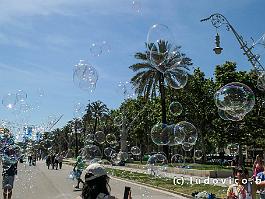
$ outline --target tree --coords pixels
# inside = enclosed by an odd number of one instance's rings
[[[85,116],[84,117],[84,118],[89,117],[86,115],[91,115],[94,120],[94,124],[93,131],[94,135],[96,132],[98,123],[101,118],[105,117],[109,114],[109,110],[106,105],[102,102],[101,101],[97,101],[95,102],[90,103],[92,104],[88,104],[87,108],[87,112]]]
[[[173,78],[177,78],[182,75],[184,70],[187,70],[189,65],[192,65],[191,59],[184,56],[186,55],[184,54],[175,53],[179,51],[180,47],[175,47],[172,54],[169,52],[172,48],[172,44],[170,44],[166,41],[161,41],[161,39],[158,43],[158,50],[154,44],[146,44],[147,50],[143,53],[138,51],[135,55],[135,59],[143,61],[142,62],[134,64],[128,68],[138,73],[130,80],[135,88],[137,94],[141,96],[142,95],[146,98],[152,97],[150,98],[156,97],[157,93],[157,90],[159,90],[161,101],[162,123],[167,124],[166,111],[166,96],[165,89],[166,83],[169,83]],[[164,145],[163,149],[167,156],[169,156],[168,147]],[[151,57],[154,53],[156,56],[154,60]],[[167,72],[171,69],[175,69],[173,71]],[[166,60],[162,63],[161,60]]]

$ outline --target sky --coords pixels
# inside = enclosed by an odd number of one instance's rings
[[[216,31],[209,21],[202,23],[200,19],[207,17],[214,13],[222,13],[251,46],[251,36],[255,41],[265,33],[263,21],[265,17],[264,9],[265,1],[261,0],[224,0],[220,1],[204,0],[107,0],[0,0],[0,95],[2,99],[9,93],[15,93],[19,90],[23,90],[28,95],[26,100],[32,109],[28,114],[18,114],[14,111],[7,110],[2,104],[0,108],[0,118],[16,122],[25,122],[36,125],[49,121],[49,118],[64,115],[56,127],[61,127],[74,117],[74,105],[78,103],[86,104],[90,101],[102,100],[110,109],[118,108],[124,99],[117,85],[121,81],[129,81],[134,74],[128,67],[137,62],[133,55],[139,51],[144,51],[148,31],[153,24],[163,24],[169,27],[174,36],[175,43],[182,46],[181,51],[193,60],[193,68],[200,67],[207,77],[213,76],[215,66],[223,63],[227,60],[236,62],[239,70],[251,70],[251,65],[243,54],[233,34],[223,27],[218,30],[221,37],[221,45],[224,49],[221,55],[215,55],[213,51]],[[83,91],[73,84],[73,68],[80,60],[85,60],[93,66],[98,72],[98,81],[96,89],[93,93]],[[110,52],[103,51],[100,56],[94,56],[90,50],[92,43],[100,43],[105,40],[110,47]]]

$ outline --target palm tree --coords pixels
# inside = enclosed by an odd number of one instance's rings
[[[109,112],[109,110],[106,105],[105,103],[104,105],[104,103],[100,101],[95,101],[97,102],[93,102],[87,106],[87,114],[92,116],[93,119],[95,119],[94,124],[93,131],[94,135],[96,132],[97,126],[100,119],[105,117],[108,116]]]
[[[146,98],[153,98],[157,96],[157,91],[159,91],[161,99],[162,119],[162,123],[167,124],[166,113],[166,96],[165,89],[166,85],[172,85],[176,80],[181,79],[188,69],[188,65],[192,65],[191,59],[186,57],[184,53],[179,53],[180,46],[173,46],[167,42],[160,40],[157,45],[153,44],[146,44],[147,51],[143,52],[138,52],[135,54],[135,58],[142,61],[140,63],[136,63],[129,67],[129,68],[138,73],[133,77],[132,76],[131,82],[135,88],[137,94]],[[164,145],[163,150],[168,156],[168,147]]]

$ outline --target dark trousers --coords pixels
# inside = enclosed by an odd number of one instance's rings
[[[62,162],[59,162],[59,169],[62,169]]]

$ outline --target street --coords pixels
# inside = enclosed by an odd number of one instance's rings
[[[28,164],[24,163],[23,164],[19,163],[18,168],[18,174],[16,177],[14,184],[13,199],[74,199],[81,194],[81,191],[74,191],[73,186],[77,182],[70,179],[67,179],[70,171],[72,170],[72,166],[66,165],[64,164],[62,170],[48,170],[44,162],[37,162],[37,166],[28,166]],[[111,194],[120,199],[124,198],[123,197],[124,187],[127,186],[131,187],[133,199],[146,199],[150,198],[155,199],[171,199],[175,198],[184,199],[184,197],[147,187],[138,185],[137,184],[118,179],[113,178],[110,180]]]

